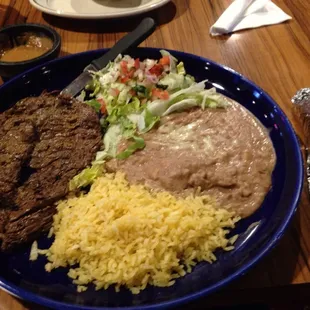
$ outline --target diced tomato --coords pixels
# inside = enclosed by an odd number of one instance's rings
[[[168,91],[155,88],[152,91],[152,97],[165,100],[169,99],[170,95],[169,95]]]
[[[160,64],[156,64],[148,71],[152,74],[157,75],[155,76],[159,76],[163,73],[164,69],[162,65]]]
[[[120,92],[121,91],[116,88],[111,88],[112,92],[112,95],[115,97],[119,95]]]
[[[152,91],[152,97],[154,97],[158,98],[159,89],[155,88],[153,88]]]
[[[133,67],[128,73],[127,76],[130,78],[132,78],[134,74],[135,70]]]
[[[127,74],[128,72],[128,62],[123,60],[123,61],[120,62],[121,71],[123,74]]]
[[[134,67],[137,69],[141,68],[140,67],[140,59],[138,58],[136,59],[135,60]]]
[[[163,56],[159,61],[159,62],[162,66],[169,65],[170,65],[170,57],[168,56]]]
[[[100,110],[102,114],[105,114],[103,115],[107,114],[107,109],[105,105],[102,105]]]
[[[136,96],[136,91],[132,89],[129,91],[130,96],[131,95],[132,96]]]
[[[127,76],[124,76],[120,78],[120,82],[125,84],[125,83],[129,81],[131,79]]]
[[[168,100],[170,96],[167,90],[163,90],[165,91],[162,91],[160,99]]]
[[[101,98],[96,100],[101,104],[101,106],[100,110],[102,114],[106,114],[107,112],[106,104],[104,100],[104,99]]]

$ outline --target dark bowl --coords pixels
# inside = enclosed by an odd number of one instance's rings
[[[76,288],[67,276],[67,268],[61,268],[49,273],[45,272],[46,259],[41,256],[34,262],[29,261],[30,244],[9,254],[0,253],[0,287],[21,298],[58,310],[88,310],[102,309],[161,310],[171,306],[180,307],[181,304],[212,293],[241,276],[251,268],[269,252],[283,235],[296,210],[302,189],[303,177],[303,163],[297,138],[289,121],[281,109],[268,94],[252,82],[233,70],[201,57],[180,52],[172,51],[173,55],[185,64],[187,71],[199,81],[206,79],[222,93],[237,101],[254,114],[269,131],[277,156],[277,162],[272,178],[272,187],[261,206],[253,215],[239,222],[232,234],[240,234],[232,252],[219,251],[217,255],[218,259],[214,264],[202,263],[198,264],[191,273],[177,280],[175,285],[167,288],[149,287],[137,295],[132,295],[127,289],[121,289],[121,293],[116,293],[113,287],[107,290],[95,291],[93,285],[84,293],[77,293]],[[44,91],[61,90],[77,77],[90,62],[108,50],[99,50],[69,56],[52,61],[27,72],[17,77],[0,87],[0,113],[23,97],[39,95]],[[141,48],[133,51],[129,54],[140,59],[160,57],[159,49]],[[38,240],[39,248],[43,249],[49,247],[52,241],[43,234]]]
[[[52,48],[42,55],[38,57],[29,60],[17,62],[4,62],[0,60],[0,75],[5,81],[11,78],[16,75],[21,73],[31,68],[53,59],[57,58],[59,54],[61,45],[61,37],[56,31],[49,27],[44,25],[36,24],[20,24],[18,25],[13,25],[5,27],[0,30],[0,35],[7,36],[8,40],[15,38],[25,32],[29,32],[37,34],[41,36],[45,36],[51,39],[53,43]]]

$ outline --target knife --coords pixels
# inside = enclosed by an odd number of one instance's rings
[[[148,17],[143,19],[141,23],[133,31],[126,35],[121,39],[107,52],[101,57],[92,61],[89,65],[84,68],[83,73],[78,76],[72,83],[62,90],[61,94],[75,97],[77,95],[82,91],[88,82],[92,80],[92,77],[89,71],[98,71],[102,69],[107,66],[109,62],[114,60],[119,54],[123,54],[132,48],[136,47],[152,34],[156,28],[156,24],[154,19]]]

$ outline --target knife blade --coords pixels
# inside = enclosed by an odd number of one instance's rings
[[[66,87],[62,90],[61,94],[65,95],[69,95],[74,97],[80,93],[84,88],[86,84],[92,80],[92,77],[89,71],[98,71],[102,69],[107,66],[109,62],[114,60],[119,54],[123,54],[127,52],[131,49],[138,46],[142,42],[153,33],[156,28],[156,24],[154,19],[148,17],[143,19],[139,25],[133,31],[126,35],[121,39],[106,53],[101,57],[93,61],[89,65],[85,67],[82,73],[72,82]]]

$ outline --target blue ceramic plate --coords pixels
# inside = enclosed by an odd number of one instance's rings
[[[303,175],[303,163],[296,136],[287,118],[276,103],[262,90],[244,77],[230,69],[203,58],[188,54],[172,51],[173,55],[186,64],[187,71],[198,80],[208,79],[219,91],[243,105],[248,109],[268,128],[277,154],[277,162],[273,177],[273,185],[260,209],[250,217],[240,222],[235,231],[240,234],[235,250],[228,253],[218,253],[218,261],[212,265],[201,263],[196,267],[192,273],[178,280],[174,286],[169,288],[159,288],[149,287],[139,295],[133,295],[125,289],[116,294],[113,288],[97,292],[91,287],[87,292],[77,293],[75,287],[67,277],[65,269],[59,269],[49,273],[44,272],[45,258],[41,257],[37,262],[29,262],[29,247],[17,251],[9,255],[0,254],[0,286],[11,293],[24,299],[56,309],[103,309],[121,307],[130,307],[130,309],[157,309],[169,306],[175,306],[180,304],[211,293],[235,279],[243,274],[263,257],[276,243],[283,234],[296,209],[301,194]],[[78,76],[85,66],[106,51],[100,50],[74,55],[53,61],[43,66],[38,67],[10,81],[0,88],[0,109],[4,110],[21,98],[36,95],[40,95],[43,90],[60,90]],[[131,56],[142,58],[160,58],[159,49],[137,49]],[[46,248],[50,241],[43,235],[39,242],[39,248]]]

